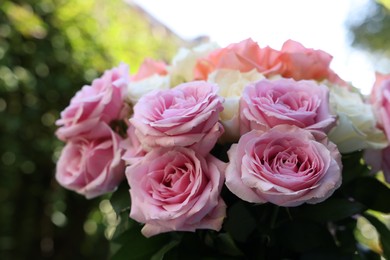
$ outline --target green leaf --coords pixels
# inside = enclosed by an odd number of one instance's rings
[[[205,259],[215,259],[217,251],[214,246],[214,242],[217,232],[212,231],[208,230],[198,230],[195,232],[179,232],[175,235],[180,235],[180,244],[168,252],[166,254],[167,259],[184,259],[188,260],[192,259],[196,260]]]
[[[231,236],[227,233],[222,233],[218,235],[215,241],[215,245],[218,251],[222,253],[223,255],[236,256],[241,256],[244,254],[243,253],[237,246]]]
[[[323,222],[340,220],[363,212],[367,209],[364,205],[359,202],[353,201],[346,199],[329,199],[325,201],[317,204],[311,205],[304,205],[300,207],[294,208],[293,207],[290,211],[294,217],[300,217],[317,221]]]
[[[134,226],[136,226],[140,225],[139,223],[129,217],[128,215],[122,214],[121,218],[120,216],[120,221],[118,225],[116,227],[115,232],[112,237],[111,242],[116,243],[122,243],[121,240],[123,240],[123,233],[132,228],[134,228]]]
[[[255,230],[256,226],[256,222],[251,214],[245,207],[243,202],[239,201],[231,206],[228,210],[227,217],[224,223],[224,227],[231,235],[234,239],[240,242],[245,242],[250,234]]]
[[[333,234],[337,242],[337,244],[341,252],[345,254],[351,254],[353,255],[358,250],[357,241],[356,239],[355,232],[357,224],[357,219],[355,218],[348,218],[333,223],[329,223],[329,226],[332,231],[333,229]]]
[[[360,159],[364,156],[363,155],[361,151],[357,152],[356,152],[348,154],[343,154],[342,158],[343,172],[343,185],[344,185],[357,178],[363,177],[368,175],[370,171],[366,164],[362,163]]]
[[[380,238],[380,242],[382,247],[383,252],[383,256],[387,259],[390,259],[390,231],[385,224],[372,215],[365,213],[363,216],[374,226],[378,233]]]
[[[168,234],[162,234],[147,238],[142,235],[140,231],[140,226],[134,225],[134,227],[124,232],[111,243],[118,243],[121,245],[119,249],[113,255],[110,259],[115,260],[131,259],[138,260],[150,259],[153,255],[157,254],[160,250],[164,251],[163,249],[166,245],[170,243],[170,238]]]
[[[119,186],[117,190],[113,193],[110,199],[110,202],[114,210],[118,216],[124,211],[129,210],[130,208],[131,201],[130,200],[129,187],[127,181],[123,181]]]
[[[343,189],[346,193],[357,201],[363,204],[369,208],[373,210],[378,211],[385,213],[390,213],[390,204],[386,198],[390,198],[390,189],[384,184],[375,178],[371,177],[365,177],[356,179],[350,183]]]
[[[167,253],[172,249],[178,245],[180,244],[180,240],[172,240],[165,245],[156,253],[151,257],[151,260],[163,260],[166,253]]]
[[[306,221],[296,221],[288,222],[276,229],[275,236],[276,234],[276,248],[288,248],[297,252],[307,252],[310,250],[321,249],[325,249],[330,250],[335,248],[333,238],[329,232],[325,224],[320,225],[320,224],[312,222],[305,220]]]

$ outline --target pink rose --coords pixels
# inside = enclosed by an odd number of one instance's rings
[[[279,55],[279,52],[273,49],[268,47],[261,49],[256,42],[251,39],[247,39],[238,43],[231,44],[225,48],[218,49],[209,54],[206,58],[199,59],[196,65],[194,74],[196,79],[206,80],[210,73],[218,69],[228,69],[237,70],[241,72],[248,72],[254,69],[264,74],[268,74],[274,71],[278,71],[281,65],[277,63]]]
[[[230,191],[243,200],[254,203],[264,203],[269,202],[284,207],[296,206],[306,203],[312,204],[321,202],[328,198],[341,184],[341,156],[334,144],[329,142],[322,132],[311,133],[311,131],[288,125],[279,125],[265,132],[254,130],[242,136],[237,144],[233,144],[228,153],[230,162],[226,170],[226,185]]]
[[[376,116],[377,122],[379,128],[384,130],[386,136],[389,141],[390,139],[390,74],[383,74],[376,72],[376,79],[373,86],[370,97],[370,102],[373,106],[373,110]],[[365,151],[365,159],[368,165],[372,166],[372,172],[378,172],[381,170],[383,171],[386,181],[390,184],[390,147],[388,146],[387,148],[374,150],[375,149],[369,149]]]
[[[336,119],[330,114],[329,101],[329,94],[326,86],[317,84],[313,81],[296,81],[292,79],[283,79],[273,80],[264,79],[246,86],[244,90],[240,103],[240,118],[241,122],[240,129],[241,134],[248,132],[253,129],[264,130],[282,124],[294,125],[303,128],[326,131],[330,130]]]
[[[138,81],[149,77],[155,74],[160,75],[166,75],[168,72],[166,63],[162,61],[155,61],[151,59],[148,58],[143,61],[136,75],[134,75],[131,79],[131,80],[136,81]]]
[[[59,183],[64,187],[68,189],[73,190],[89,198],[93,198],[108,192],[114,191],[124,176],[125,165],[121,159],[122,151],[119,147],[120,137],[105,124],[101,123],[101,128],[108,132],[102,138],[92,139],[87,139],[83,137],[76,137],[66,144],[57,163],[56,178]]]
[[[374,174],[380,172],[378,171],[383,171],[383,172],[386,182],[390,184],[390,146],[386,147],[388,148],[382,149],[367,149],[364,151],[364,155],[365,163],[371,167],[371,172]]]
[[[166,147],[173,147],[177,146],[186,147],[191,147],[206,154],[213,148],[217,140],[223,132],[223,126],[218,122],[219,114],[223,109],[222,103],[223,99],[217,95],[217,85],[201,81],[184,83],[172,89],[155,91],[143,96],[134,107],[134,114],[130,121],[134,126],[138,137],[141,143],[146,149],[159,146]]]
[[[55,122],[60,127],[55,133],[60,140],[65,141],[80,135],[89,135],[98,136],[102,134],[96,131],[96,126],[101,122],[109,123],[114,120],[120,119],[123,115],[122,111],[125,107],[124,100],[125,93],[128,82],[128,66],[122,63],[119,67],[106,71],[101,78],[96,79],[93,81],[91,86],[84,86],[71,100],[69,106],[65,110],[61,112],[61,118]]]
[[[126,135],[127,135],[125,139],[121,141],[120,146],[124,151],[122,158],[125,162],[129,165],[133,164],[142,158],[146,153],[143,148],[138,138],[135,133],[135,129],[133,125],[129,124],[128,126]]]
[[[376,80],[373,86],[372,91],[370,97],[370,101],[373,106],[373,110],[376,115],[378,122],[378,126],[385,131],[387,138],[390,139],[390,74],[388,75],[384,74],[376,73]]]
[[[198,229],[210,229],[219,231],[226,213],[226,206],[220,195],[224,180],[223,175],[225,164],[211,155],[203,157],[191,149],[178,147],[174,149],[157,148],[148,153],[141,161],[127,168],[126,175],[130,187],[131,205],[130,217],[146,225],[141,229],[144,236],[149,237],[160,233],[172,231],[194,231]]]

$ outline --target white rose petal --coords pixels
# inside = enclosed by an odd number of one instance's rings
[[[168,68],[169,72],[170,70],[172,87],[184,82],[188,82],[194,80],[194,70],[196,63],[199,58],[205,57],[214,50],[220,47],[215,43],[206,43],[195,47],[191,49],[185,48],[181,48],[173,59],[172,62],[172,66]]]
[[[242,94],[244,88],[248,84],[266,78],[255,69],[245,73],[241,73],[240,71],[228,69],[219,69],[210,74],[208,80],[210,82],[215,83],[219,86],[219,90],[218,94],[225,98],[224,106],[224,110],[220,114],[220,118],[223,125],[225,129],[225,133],[221,139],[223,141],[236,141],[240,138],[239,123],[239,101]]]
[[[386,137],[382,131],[376,127],[376,120],[371,105],[365,103],[360,93],[356,90],[355,92],[340,86],[334,85],[330,87],[330,102],[334,111],[338,116],[338,125],[332,129],[329,135],[330,140],[336,144],[341,153],[347,153],[369,148],[378,149],[384,149],[388,144]]]
[[[156,74],[153,75],[147,78],[137,81],[130,82],[128,85],[128,95],[127,97],[130,102],[134,105],[136,104],[141,97],[145,94],[150,92],[154,90],[168,89],[170,86],[170,80],[169,76],[163,76]]]

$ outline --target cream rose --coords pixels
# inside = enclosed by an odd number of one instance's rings
[[[216,43],[206,43],[197,46],[191,49],[187,48],[181,48],[173,59],[172,61],[172,65],[169,69],[171,76],[172,82],[172,86],[175,86],[181,83],[190,81],[194,80],[194,69],[198,59],[207,56],[211,52],[219,47]]]
[[[348,90],[350,89],[336,85],[330,85],[330,99],[331,107],[338,117],[338,123],[336,127],[332,129],[329,135],[330,140],[336,144],[341,153],[347,153],[368,148],[379,149],[385,148],[388,144],[385,134],[381,130],[376,127],[377,122],[371,105],[365,103],[361,94],[355,89]]]
[[[131,81],[128,85],[127,99],[131,102],[134,106],[142,96],[154,90],[158,90],[169,89],[170,85],[170,79],[168,75],[161,75],[155,74],[151,76],[138,81]]]
[[[237,70],[225,69],[220,69],[215,71],[209,75],[208,81],[212,83],[216,83],[219,87],[219,95],[225,98],[224,106],[224,110],[220,114],[220,119],[225,129],[225,134],[221,137],[222,141],[226,141],[235,142],[239,139],[240,135],[239,124],[239,101],[243,91],[246,85],[264,78],[264,76],[255,69],[248,72],[243,73]]]

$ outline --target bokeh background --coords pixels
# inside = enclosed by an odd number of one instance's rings
[[[179,47],[190,47],[209,39],[208,35],[190,38],[180,35],[154,16],[139,4],[131,1],[113,0],[0,0],[0,259],[107,259],[109,255],[109,239],[116,225],[115,215],[106,197],[89,200],[73,192],[68,191],[59,186],[54,179],[55,164],[63,145],[54,135],[56,129],[55,122],[61,112],[68,104],[70,99],[83,85],[88,84],[105,70],[118,65],[120,61],[126,62],[134,73],[145,56],[169,62]],[[365,1],[363,11],[350,13],[345,19],[349,48],[366,57],[371,69],[386,73],[390,72],[390,0],[376,1]],[[181,11],[171,6],[175,13]],[[307,12],[321,12],[317,9]],[[335,9],[338,2],[334,1]]]

